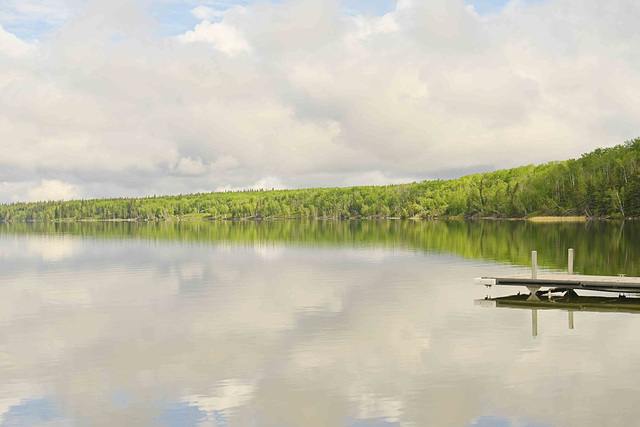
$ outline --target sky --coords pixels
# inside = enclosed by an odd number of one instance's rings
[[[201,0],[3,0],[0,6],[0,202],[172,194],[256,188],[300,188],[324,186],[376,185],[458,177],[466,174],[578,157],[583,153],[640,136],[640,26],[640,3],[634,0],[423,0],[349,0],[263,1]]]

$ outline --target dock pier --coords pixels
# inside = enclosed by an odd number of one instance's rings
[[[627,277],[623,275],[612,276],[573,274],[574,249],[568,249],[568,273],[548,273],[538,274],[537,257],[537,251],[532,251],[532,259],[531,274],[522,274],[507,276],[484,276],[475,279],[475,283],[491,287],[495,285],[514,286],[526,286],[530,292],[532,299],[545,292],[551,300],[551,293],[581,290],[626,293],[640,293],[640,277]],[[543,288],[547,288],[546,291],[539,291]]]
[[[537,251],[532,252],[531,273],[506,276],[484,276],[475,279],[475,283],[483,285],[489,288],[495,285],[512,286],[524,286],[529,290],[529,294],[521,294],[492,298],[488,296],[483,299],[475,300],[475,305],[483,307],[499,307],[515,309],[528,309],[532,311],[531,332],[534,339],[538,334],[538,310],[563,310],[568,312],[568,329],[574,329],[574,311],[603,312],[620,312],[640,314],[640,298],[626,298],[625,293],[640,294],[640,277],[627,277],[622,274],[614,276],[583,275],[574,273],[574,249],[568,249],[568,271],[564,273],[538,273],[537,258]],[[614,292],[618,293],[619,297],[587,296],[580,296],[575,290]]]

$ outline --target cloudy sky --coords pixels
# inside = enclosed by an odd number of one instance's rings
[[[0,11],[0,202],[184,193],[244,188],[291,188],[393,183],[456,177],[464,174],[574,157],[598,147],[617,144],[640,135],[640,26],[640,3],[635,0],[373,0],[242,1],[238,0],[2,0]]]

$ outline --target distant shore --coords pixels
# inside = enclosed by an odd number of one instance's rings
[[[604,219],[640,218],[640,137],[617,146],[595,150],[577,159],[551,162],[536,166],[530,165],[465,176],[449,180],[435,180],[380,186],[309,188],[282,190],[253,189],[241,191],[212,192],[132,198],[86,199],[63,201],[17,202],[0,205],[0,219],[8,222],[100,220],[167,221],[198,220],[353,219],[463,219],[524,220],[536,222],[582,222]]]
[[[36,221],[32,220],[20,221],[8,221],[0,220],[0,223],[62,223],[85,222],[95,223],[100,222],[133,222],[137,223],[148,222],[177,222],[186,221],[190,222],[201,221],[250,221],[298,221],[302,220],[307,221],[355,221],[359,220],[368,221],[393,220],[401,220],[404,218],[396,217],[377,218],[349,217],[340,218],[336,217],[304,218],[294,217],[276,217],[264,218],[260,217],[238,218],[214,218],[201,215],[193,216],[188,215],[180,217],[173,217],[161,219],[145,219],[141,218],[133,219],[74,219],[52,220],[44,220]],[[523,221],[539,223],[572,222],[584,223],[593,220],[597,221],[626,220],[634,218],[614,218],[598,217],[576,216],[536,216],[534,217],[515,218],[495,217],[444,217],[422,218],[418,217],[406,218],[404,220],[419,221],[437,221],[442,220],[457,221]]]

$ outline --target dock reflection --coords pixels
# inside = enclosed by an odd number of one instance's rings
[[[560,296],[552,296],[549,298],[531,298],[530,294],[526,293],[493,298],[489,297],[482,299],[475,300],[475,305],[485,307],[511,308],[514,309],[530,309],[532,312],[532,336],[536,337],[538,334],[538,310],[563,310],[568,312],[568,325],[569,329],[574,329],[574,311],[589,312],[607,312],[640,314],[640,298],[621,296],[617,297],[599,296],[579,296],[575,292],[569,291]]]

